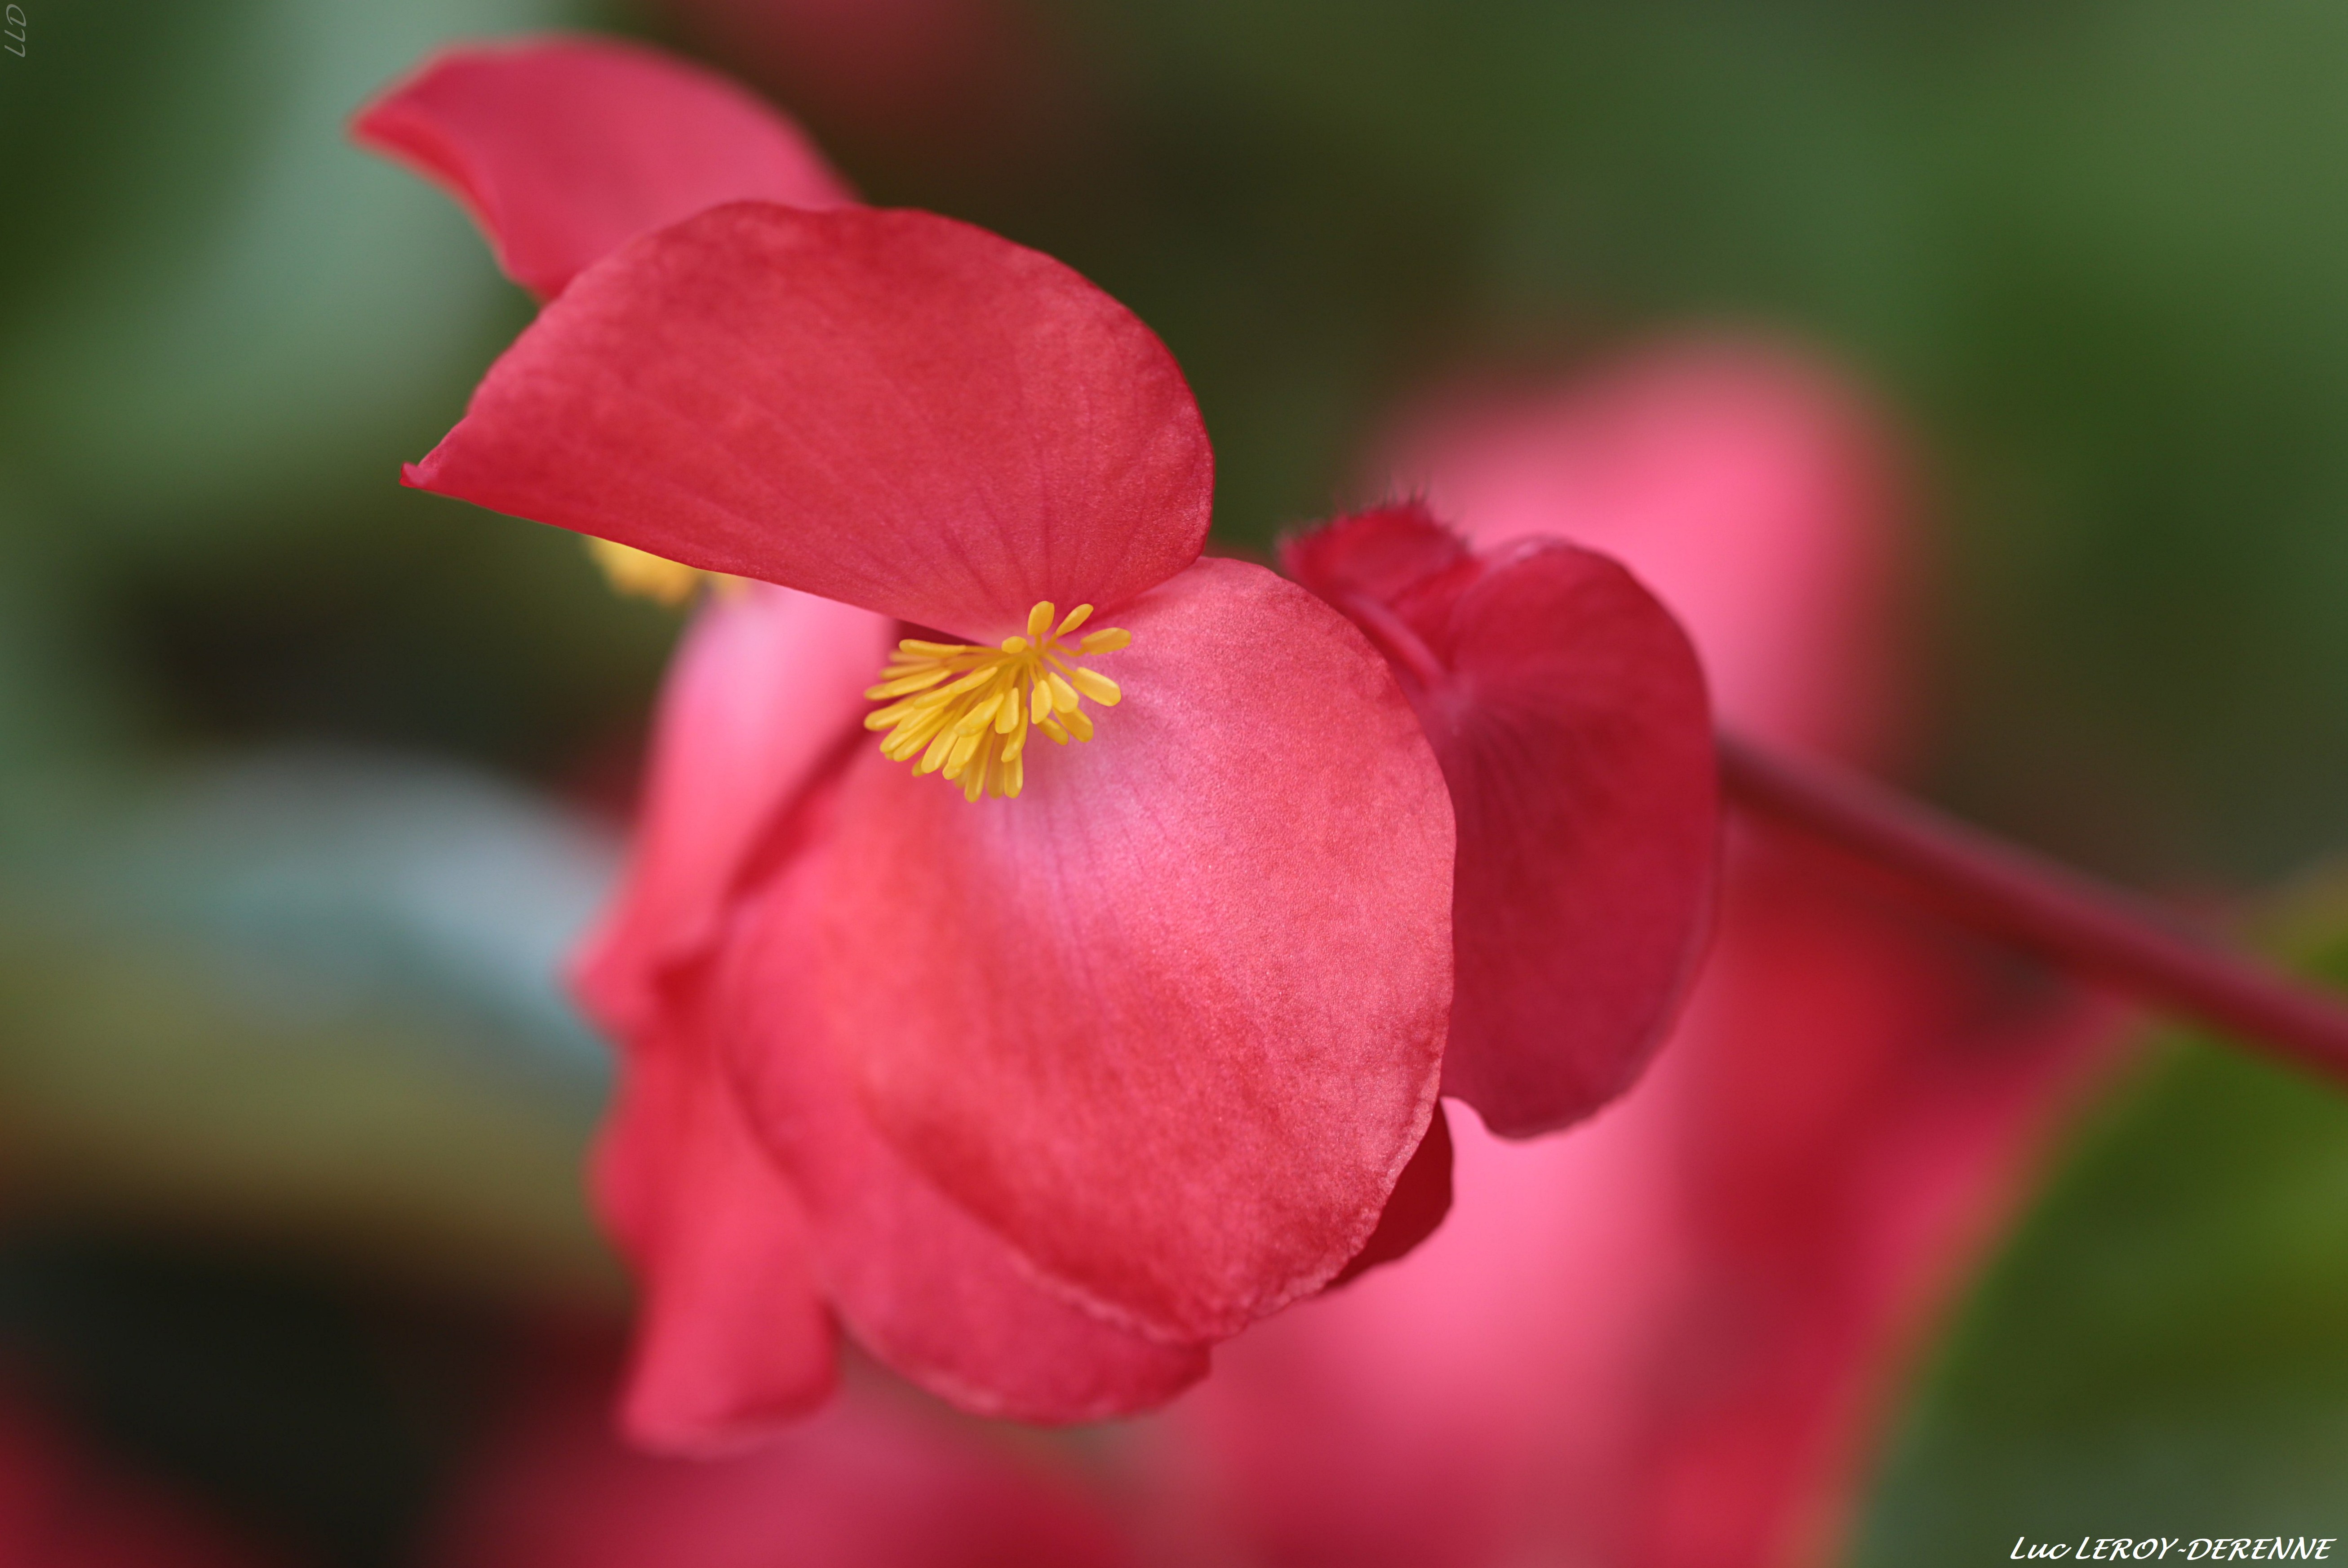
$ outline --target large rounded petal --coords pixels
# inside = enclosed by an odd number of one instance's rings
[[[559,295],[576,274],[636,236],[726,202],[753,199],[817,209],[846,205],[854,197],[798,127],[723,77],[648,49],[613,40],[573,38],[442,52],[359,113],[351,128],[361,145],[409,165],[454,193],[484,230],[507,273],[544,300]]]
[[[1443,1089],[1474,1105],[1494,1131],[1519,1137],[1555,1129],[1586,1115],[1628,1087],[1666,1030],[1704,936],[1717,831],[1716,774],[1704,680],[1686,634],[1651,595],[1613,561],[1560,542],[1532,542],[1479,559],[1416,505],[1349,518],[1288,548],[1290,569],[1385,641],[1444,769],[1457,820],[1457,990]]]
[[[623,889],[574,959],[575,983],[589,1009],[607,1030],[623,1036],[654,1030],[668,1003],[661,975],[702,949],[715,934],[731,885],[764,835],[850,733],[861,734],[862,691],[885,658],[893,627],[885,620],[846,606],[765,584],[721,592],[702,610],[679,648],[664,687],[654,730],[644,803]]]
[[[1439,773],[1416,721],[1375,652],[1327,607],[1258,567],[1206,559],[1120,614],[1134,640],[1111,666],[1126,694],[1087,745],[1035,749],[1020,797],[979,802],[870,753],[842,775],[819,960],[828,1034],[894,1146],[1072,1294],[1107,1314],[1177,1342],[1220,1338],[1327,1280],[1364,1245],[1431,1113],[1450,998],[1451,812]]]
[[[1113,1326],[1041,1288],[1005,1242],[942,1194],[872,1128],[841,1059],[827,1045],[818,1007],[816,910],[829,886],[826,791],[810,801],[805,848],[785,865],[745,914],[726,961],[729,1009],[743,1081],[757,1107],[758,1124],[805,1203],[825,1291],[857,1341],[896,1371],[974,1414],[1049,1422],[1097,1419],[1159,1406],[1205,1375],[1209,1361],[1203,1347],[1165,1345]]]
[[[1162,581],[1196,558],[1206,531],[1212,476],[1208,441],[1187,385],[1165,346],[1130,313],[1062,264],[976,229],[927,213],[851,210],[814,213],[749,202],[715,210],[636,241],[580,277],[490,370],[461,423],[407,477],[409,484],[629,545],[696,567],[776,582],[982,641],[1019,630],[1036,600],[1114,607]]]

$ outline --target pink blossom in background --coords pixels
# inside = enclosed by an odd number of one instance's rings
[[[1407,1260],[1257,1330],[1219,1358],[1218,1376],[1142,1434],[1174,1560],[1478,1568],[1545,1561],[1630,1568],[1767,1568],[1827,1560],[1842,1535],[1884,1400],[1918,1338],[2016,1200],[2047,1134],[2109,1051],[2115,1019],[1955,932],[1875,898],[1863,878],[1810,851],[1734,835],[1715,950],[1670,1048],[1643,1085],[1570,1138],[1509,1145],[1455,1112],[1457,1205],[1447,1225]],[[1529,534],[1553,534],[1617,553],[1684,617],[1705,658],[1724,721],[1761,737],[1872,761],[1888,753],[1900,727],[1899,620],[1908,546],[1887,443],[1859,401],[1824,369],[1780,348],[1698,341],[1653,350],[1555,391],[1455,403],[1403,431],[1397,469],[1482,550]]]
[[[1486,547],[1531,536],[1559,536],[1620,556],[1673,607],[1695,640],[1723,721],[1766,739],[1879,766],[1896,753],[1915,706],[1905,620],[1915,608],[1919,539],[1909,527],[1902,461],[1878,414],[1838,374],[1793,349],[1757,341],[1695,339],[1662,345],[1558,385],[1517,389],[1467,388],[1432,400],[1390,439],[1379,477],[1406,491],[1422,486],[1435,507]]]

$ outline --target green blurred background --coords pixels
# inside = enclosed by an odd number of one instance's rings
[[[2135,883],[2224,896],[2290,885],[2348,842],[2348,8],[2305,0],[1582,5],[1540,0],[1060,0],[1004,14],[1015,48],[958,52],[899,79],[741,47],[722,19],[573,1],[50,0],[31,6],[27,56],[0,57],[0,1334],[116,1439],[339,1563],[395,1563],[466,1430],[469,1391],[519,1313],[616,1310],[623,1291],[581,1208],[573,1170],[604,1086],[601,1053],[561,1002],[552,970],[610,872],[644,712],[675,621],[605,591],[571,539],[397,487],[530,310],[448,201],[345,144],[343,117],[437,43],[564,25],[628,30],[726,59],[781,94],[869,197],[963,215],[1065,258],[1139,311],[1191,373],[1220,456],[1219,528],[1254,542],[1347,499],[1364,441],[1406,393],[1468,365],[1552,366],[1690,323],[1757,325],[1820,344],[1874,388],[1911,437],[1932,533],[1927,788],[1974,817]],[[1932,1365],[1869,1504],[1857,1555],[1869,1564],[1981,1562],[2019,1532],[2348,1533],[2348,1109],[2283,1074],[2178,1044],[2104,1107]],[[2307,951],[2348,929],[2348,898],[2302,907]]]

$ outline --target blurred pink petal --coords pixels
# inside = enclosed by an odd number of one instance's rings
[[[697,1019],[688,1019],[627,1034],[619,1094],[596,1150],[592,1183],[598,1207],[640,1284],[633,1369],[620,1419],[630,1439],[656,1452],[721,1452],[755,1441],[821,1404],[834,1387],[835,1334],[817,1272],[809,1223],[798,1194],[760,1148],[726,1084]]]
[[[576,959],[576,984],[583,1003],[622,1049],[616,1100],[596,1151],[592,1181],[598,1206],[644,1288],[635,1364],[623,1419],[633,1439],[662,1450],[722,1448],[749,1440],[819,1402],[831,1388],[832,1338],[797,1195],[760,1150],[720,1073],[698,1005],[696,977],[719,936],[725,900],[747,863],[863,706],[860,688],[886,650],[888,623],[868,612],[761,583],[716,596],[688,630],[670,670],[660,707],[642,824],[622,892]]]
[[[768,584],[752,583],[713,597],[687,630],[672,661],[658,705],[641,823],[622,890],[577,955],[575,985],[599,1023],[617,1036],[656,1028],[671,1002],[664,976],[705,954],[716,940],[726,900],[756,850],[869,706],[860,692],[891,647],[892,623],[868,611]]]
[[[1468,391],[1434,402],[1392,442],[1389,471],[1405,488],[1424,486],[1437,513],[1465,528],[1480,548],[1537,534],[1561,538],[1621,558],[1687,625],[1703,657],[1715,710],[1728,724],[1763,738],[1861,760],[1879,759],[1905,717],[1903,598],[1918,541],[1890,524],[1900,509],[1901,461],[1883,423],[1852,390],[1818,364],[1764,343],[1698,339],[1648,351],[1590,377],[1520,393]]]
[[[636,45],[582,37],[452,49],[437,56],[362,110],[351,128],[361,145],[411,166],[450,190],[480,223],[506,272],[544,300],[560,294],[576,274],[633,238],[726,201],[757,199],[816,209],[849,204],[854,197],[804,134],[783,116],[723,77]]]
[[[2109,1052],[2113,1018],[1960,935],[1874,899],[1863,879],[1818,857],[1740,838],[1731,843],[1716,948],[1672,1044],[1644,1084],[1571,1137],[1513,1146],[1458,1120],[1455,1214],[1412,1257],[1226,1347],[1215,1378],[1150,1429],[1169,1513],[1205,1520],[1206,1539],[1271,1563],[1478,1568],[1548,1560],[1620,1568],[1779,1568],[1831,1555],[1879,1408],[1914,1343],[2015,1200],[2048,1133]],[[1907,553],[1885,477],[1892,466],[1857,400],[1818,368],[1766,349],[1689,343],[1642,357],[1565,390],[1450,409],[1405,435],[1403,464],[1481,543],[1551,531],[1616,552],[1689,621],[1727,721],[1767,738],[1877,753],[1891,737],[1893,571]]]
[[[1063,1460],[939,1411],[900,1391],[854,1385],[823,1414],[750,1456],[699,1460],[653,1458],[626,1450],[609,1431],[610,1369],[593,1357],[545,1357],[542,1349],[439,1523],[425,1568],[1114,1568],[1129,1560]]]

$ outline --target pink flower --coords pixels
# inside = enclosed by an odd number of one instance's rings
[[[942,217],[837,207],[828,179],[778,190],[779,155],[696,173],[694,196],[760,195],[684,216],[661,179],[642,182],[643,231],[595,261],[573,237],[623,230],[606,194],[592,225],[564,216],[615,127],[672,142],[628,168],[681,168],[740,100],[675,74],[626,116],[599,116],[613,71],[665,71],[648,56],[574,45],[444,60],[361,118],[468,190],[509,258],[546,251],[548,305],[408,482],[752,584],[699,615],[664,694],[643,833],[626,889],[580,964],[581,995],[625,1047],[623,1095],[597,1163],[598,1204],[644,1278],[646,1300],[627,1418],[638,1439],[677,1448],[729,1442],[809,1409],[829,1389],[833,1320],[890,1366],[973,1410],[1041,1419],[1091,1418],[1158,1404],[1204,1372],[1207,1345],[1423,1237],[1448,1202],[1448,1141],[1435,1112],[1453,998],[1454,797],[1462,800],[1461,881],[1478,890],[1458,960],[1507,991],[1462,1019],[1457,1088],[1512,1131],[1559,1125],[1617,1091],[1645,1054],[1685,968],[1710,868],[1712,788],[1702,685],[1684,638],[1620,570],[1574,550],[1502,563],[1457,595],[1459,681],[1408,702],[1374,646],[1316,597],[1252,565],[1202,558],[1212,464],[1191,396],[1164,346],[1121,307],[1053,261]],[[480,108],[509,78],[529,116]]]
[[[1733,838],[1715,949],[1664,1060],[1643,1084],[1572,1139],[1514,1147],[1458,1125],[1457,1213],[1406,1263],[1262,1328],[1226,1351],[1215,1380],[1149,1429],[1150,1455],[1167,1516],[1207,1522],[1200,1551],[1273,1563],[1467,1567],[1553,1559],[1622,1568],[1766,1568],[1831,1558],[1881,1405],[1914,1342],[2021,1192],[2034,1151],[2109,1051],[2111,1016],[1952,930],[1877,897],[1849,870],[1785,845]],[[1879,758],[1895,736],[1896,480],[1866,411],[1819,370],[1772,348],[1697,343],[1655,351],[1563,389],[1466,402],[1421,418],[1401,444],[1398,470],[1487,552],[1550,532],[1617,551],[1688,614],[1730,723],[1766,738]]]

